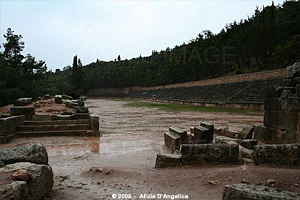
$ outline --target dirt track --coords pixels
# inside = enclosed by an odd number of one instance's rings
[[[124,107],[125,102],[99,99],[87,100],[90,111],[100,116],[100,130],[103,135],[101,139],[97,138],[67,137],[33,138],[26,139],[20,138],[7,145],[0,145],[0,147],[13,146],[38,141],[42,142],[46,146],[49,156],[49,162],[53,169],[55,176],[55,182],[51,199],[64,199],[68,200],[79,199],[113,199],[112,194],[123,194],[123,197],[134,197],[131,199],[142,199],[140,194],[152,195],[145,199],[153,199],[153,195],[162,194],[174,195],[178,194],[185,195],[194,200],[203,199],[222,199],[222,194],[225,185],[247,181],[253,184],[265,184],[267,180],[271,178],[278,181],[275,187],[300,193],[300,188],[294,185],[300,183],[300,168],[282,168],[273,166],[233,165],[216,165],[206,164],[202,166],[193,166],[164,169],[154,169],[156,154],[160,152],[169,152],[164,145],[163,134],[171,126],[175,125],[187,130],[191,127],[198,125],[202,121],[209,121],[214,123],[215,127],[228,126],[232,129],[239,130],[246,125],[261,125],[263,120],[263,116],[252,116],[234,115],[223,113],[208,113],[164,111],[153,108],[136,108]],[[212,185],[207,182],[211,180],[221,182],[217,185]]]

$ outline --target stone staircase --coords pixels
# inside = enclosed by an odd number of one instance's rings
[[[92,130],[90,116],[88,115],[77,115],[76,117],[72,116],[68,117],[63,117],[54,119],[40,120],[36,120],[24,121],[23,125],[17,127],[16,134],[17,137],[36,137],[59,136],[100,136],[100,132],[96,130]]]

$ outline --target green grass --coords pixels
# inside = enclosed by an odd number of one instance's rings
[[[158,108],[163,110],[178,111],[185,111],[204,112],[224,112],[228,113],[245,115],[258,116],[263,116],[263,112],[261,111],[250,110],[246,110],[227,108],[207,107],[190,105],[176,104],[159,103],[155,102],[140,101],[136,100],[131,100],[125,99],[126,103],[127,102],[125,106],[130,107],[141,107]]]

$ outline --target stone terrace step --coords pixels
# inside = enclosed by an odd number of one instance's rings
[[[57,125],[74,124],[89,124],[89,119],[80,119],[76,120],[59,120],[43,121],[26,121],[24,122],[24,126],[32,126],[37,125],[35,126],[39,125],[37,126],[43,125],[41,126],[48,125]]]
[[[95,136],[95,133],[85,130],[67,130],[63,131],[45,131],[27,132],[17,132],[17,137],[41,137],[58,136]]]
[[[86,130],[90,129],[90,125],[88,124],[66,124],[64,125],[35,125],[31,126],[25,125],[27,126],[21,126],[17,127],[17,131],[23,132],[27,132],[44,131],[57,131],[74,130]]]

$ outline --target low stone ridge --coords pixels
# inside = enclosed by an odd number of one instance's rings
[[[34,143],[36,144],[31,144],[27,145],[14,147],[8,148],[0,148],[0,161],[2,161],[5,165],[20,162],[29,162],[37,164],[41,164],[48,165],[48,155],[46,149],[43,145],[39,143]]]
[[[274,144],[272,145],[258,145],[254,146],[253,158],[256,165],[263,164],[273,164],[280,165],[299,166],[300,164],[300,144],[280,144],[276,145]]]
[[[22,199],[39,200],[47,196],[51,190],[53,186],[54,182],[53,177],[53,173],[52,168],[48,165],[29,163],[31,162],[22,162],[20,163],[10,164],[5,166],[4,168],[0,168],[0,173],[7,173],[12,174],[21,169],[28,171],[30,173],[31,177],[27,182],[28,192],[28,198],[24,198]],[[17,181],[17,183],[12,183],[7,186],[5,185],[0,187],[0,191],[2,191],[6,193],[6,195],[9,194],[13,193],[13,196],[19,196],[26,197],[26,186],[23,185],[24,181]],[[15,185],[18,185],[18,188],[22,191],[16,191]]]
[[[240,184],[226,185],[223,194],[222,200],[241,200],[239,199],[256,200],[260,199],[267,200],[275,200],[273,199],[280,200],[291,200],[300,199],[300,194],[287,191],[282,191],[278,189],[270,187],[254,185],[244,184]]]

